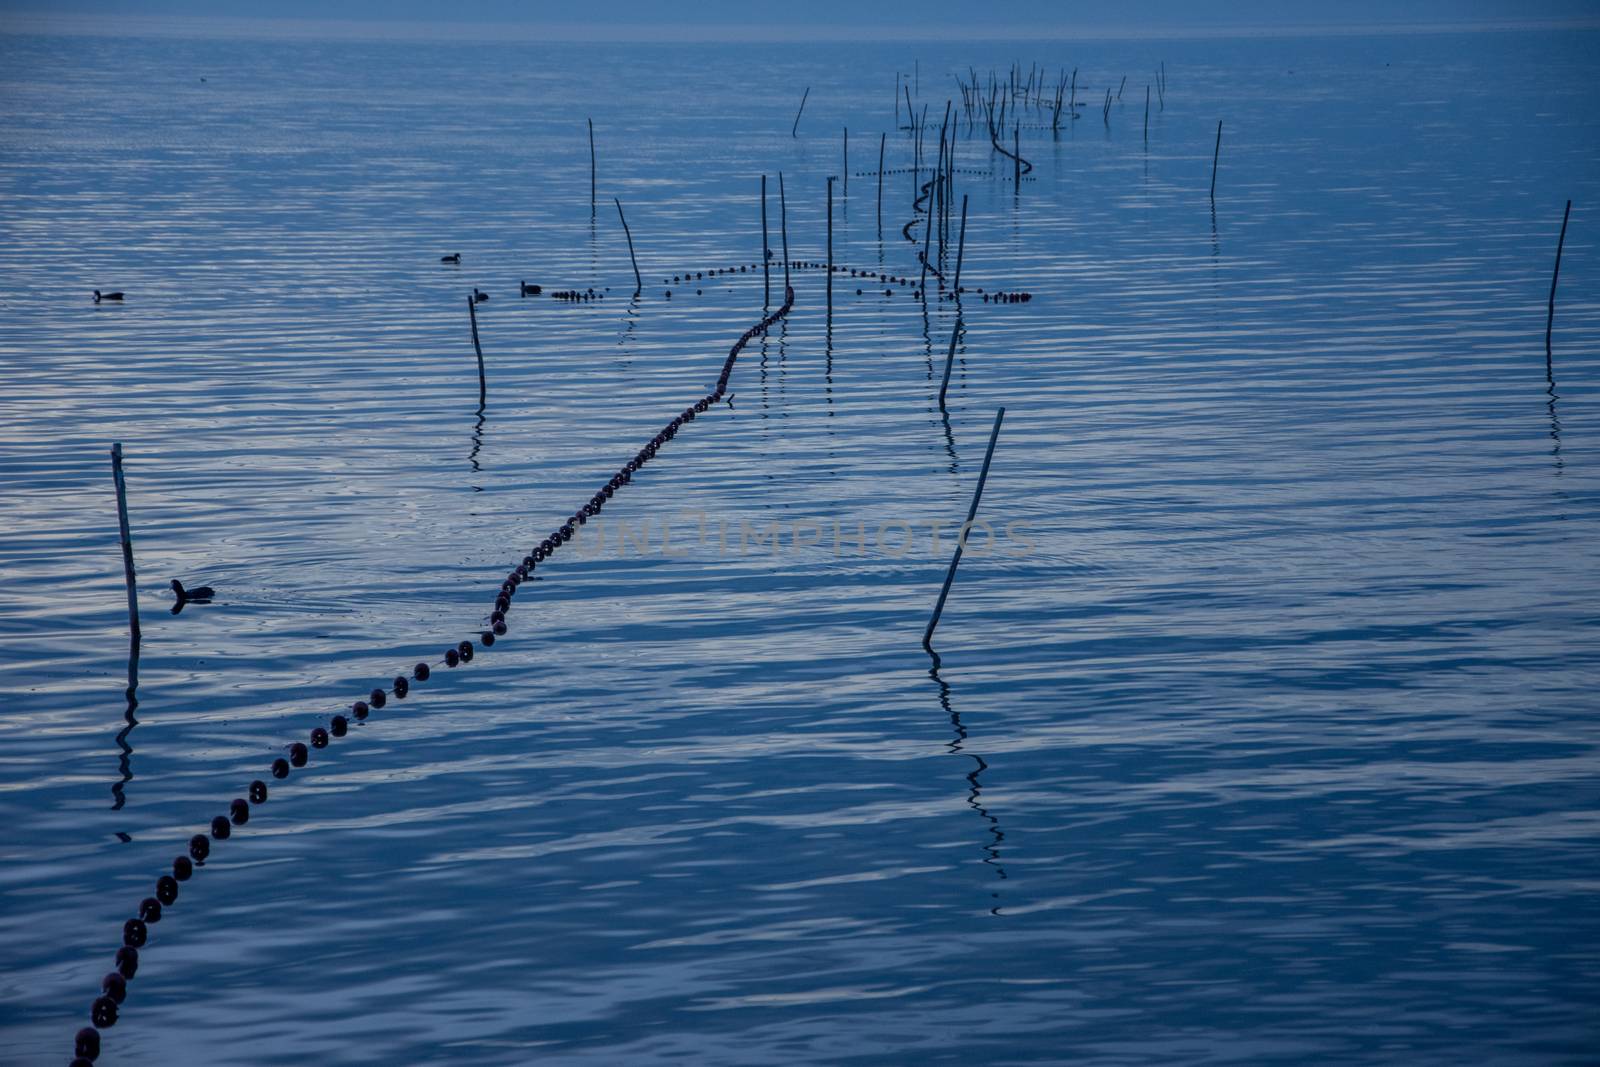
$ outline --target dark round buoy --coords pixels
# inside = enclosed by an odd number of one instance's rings
[[[380,688],[375,688],[369,695],[369,701],[372,708],[379,709],[383,708],[386,704],[387,697],[385,691]]]
[[[473,659],[474,653],[474,648],[471,642],[467,640],[464,640],[459,643],[458,648],[461,660],[464,662],[469,662]]]
[[[508,611],[510,607],[510,599],[502,595],[497,597],[494,603],[495,609],[503,613]]]
[[[98,1057],[101,1047],[100,1036],[97,1030],[87,1027],[79,1030],[75,1036],[74,1045],[75,1056],[91,1061]]]
[[[333,737],[342,737],[346,736],[348,729],[348,721],[343,715],[334,715],[330,722],[330,732]]]
[[[116,1003],[108,997],[102,996],[94,1000],[91,1011],[91,1020],[96,1027],[103,1029],[116,1025],[118,1015]]]
[[[325,748],[329,742],[329,736],[325,728],[321,727],[315,727],[310,734],[310,742],[313,747],[319,749]]]
[[[268,796],[268,788],[264,781],[258,779],[251,782],[249,788],[249,798],[251,803],[259,805],[267,800]]]
[[[228,838],[231,833],[231,825],[226,817],[220,815],[213,818],[210,830],[212,837],[218,840],[223,840]]]
[[[118,971],[110,971],[102,978],[102,992],[119,1004],[125,1003],[127,987],[125,978]]]
[[[419,662],[413,669],[413,679],[420,682],[428,680],[430,673],[429,665],[423,662]]]
[[[187,856],[181,855],[174,858],[172,875],[179,883],[189,880],[193,873],[193,861]]]
[[[460,656],[457,650],[453,648],[446,651],[444,658],[447,666],[453,668],[459,664],[460,660]]]
[[[148,897],[141,901],[140,910],[140,918],[149,925],[159,922],[162,914],[162,906],[159,900],[153,897]]]
[[[243,798],[234,798],[230,804],[229,818],[234,825],[243,825],[247,823],[250,815],[248,802]]]
[[[665,298],[670,299],[672,295],[672,293],[670,289],[664,291]]]
[[[157,880],[156,897],[163,905],[172,905],[178,897],[178,882],[172,875],[163,875]]]
[[[115,957],[116,968],[125,978],[132,979],[138,970],[139,957],[136,949],[128,946],[123,946],[117,950]]]
[[[190,857],[197,862],[203,862],[209,854],[210,848],[210,842],[206,836],[198,834],[191,837],[188,848]]]
[[[507,628],[504,620],[495,620],[492,625],[493,634],[503,636],[506,632]]]
[[[351,710],[354,717],[358,720],[363,720],[367,718],[370,709],[365,701],[357,700],[352,706]]]
[[[289,759],[291,764],[296,767],[304,767],[308,759],[309,754],[306,745],[297,741],[291,745]]]
[[[409,681],[403,676],[397,675],[393,681],[391,687],[396,699],[404,699],[407,695],[409,691]]]
[[[290,772],[290,766],[287,760],[281,757],[274,760],[271,766],[270,771],[273,777],[280,780],[287,778]]]
[[[496,637],[492,630],[485,630],[480,635],[480,644],[484,647],[491,647],[495,642]]]
[[[497,610],[493,612],[489,616],[491,623],[500,622],[504,622],[505,617],[503,613]]]
[[[124,946],[136,948],[142,947],[146,942],[148,933],[145,921],[135,918],[125,921],[123,935]]]

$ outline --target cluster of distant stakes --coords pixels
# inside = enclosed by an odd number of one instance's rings
[[[761,271],[759,262],[693,272],[685,271],[662,279],[663,294],[668,300],[673,297],[672,285],[685,285],[700,281]],[[584,302],[603,300],[610,287],[601,291],[591,288],[584,290],[555,290],[546,294],[542,286],[521,281],[518,294],[523,297],[545,295],[562,302]],[[908,288],[914,297],[921,294],[917,280],[882,272],[876,273],[835,264],[832,268],[834,274]],[[1027,303],[1033,299],[1032,292],[1014,292],[1000,291],[988,293],[981,287],[970,290],[964,286],[959,289],[960,293],[972,292],[981,296],[984,303],[1008,304]],[[828,270],[828,265],[824,262],[793,260],[787,265],[793,270]],[[490,295],[474,287],[473,300],[479,303],[487,301]],[[441,257],[441,263],[459,264],[461,259],[459,253]],[[885,288],[882,295],[891,296],[894,288]],[[704,287],[696,287],[695,295],[703,295]],[[865,295],[866,288],[856,288],[857,295]],[[954,299],[954,294],[946,293],[945,299]]]

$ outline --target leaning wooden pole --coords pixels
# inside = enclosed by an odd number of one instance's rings
[[[946,396],[953,366],[953,360],[959,336],[964,324],[958,312],[958,314],[952,333],[939,394],[939,406],[942,412],[946,409]]]
[[[625,216],[619,199],[614,198],[621,222],[623,226],[629,249],[631,261],[636,278],[636,297],[642,290],[642,280],[637,263],[630,231],[626,222]]]
[[[961,558],[966,537],[974,520],[990,468],[1005,409],[1001,407],[997,411],[977,485],[966,520],[959,533],[956,547],[945,580],[923,638],[923,646],[931,649],[931,639],[941,616]]]
[[[486,404],[486,381],[484,361],[477,327],[475,310],[476,298],[470,293],[467,298],[469,309],[469,319],[471,326],[471,335],[477,359],[480,388],[480,411]]]
[[[956,296],[959,304],[959,295],[961,291],[959,284],[964,254],[964,238],[967,215],[967,195],[963,193],[961,220],[958,241],[958,251],[952,291]]]
[[[1214,150],[1213,169],[1211,181],[1210,198],[1214,203],[1218,160],[1220,152],[1220,143],[1222,132],[1222,120],[1219,120],[1217,127],[1216,142]]]
[[[123,453],[121,443],[114,442],[111,451],[112,470],[116,495],[120,538],[123,558],[131,638],[136,645],[141,639],[141,630],[138,611],[135,568],[127,508],[125,482],[122,464]]]
[[[1551,355],[1554,306],[1565,235],[1570,215],[1571,203],[1570,198],[1566,204],[1558,245],[1548,307],[1546,340],[1547,358]]]
[[[878,169],[877,212],[877,223],[880,236],[882,229],[882,202],[884,159],[886,140],[886,133],[880,133],[880,155]]]
[[[834,178],[829,175],[826,182],[827,188],[827,265],[826,300],[828,311],[831,317],[833,294],[833,277],[834,271],[833,248],[833,190]]]
[[[786,226],[786,200],[783,175],[781,170],[778,175],[780,196],[780,229],[784,268],[784,277],[786,298],[791,287],[790,276],[790,265]]]
[[[797,133],[798,123],[803,112],[805,104],[809,94],[809,86],[807,86],[804,93],[795,118],[791,133],[792,138],[797,138]]]
[[[761,206],[763,265],[764,291],[764,307],[770,306],[770,251],[768,237],[767,198],[767,176],[763,174],[761,180]]]
[[[596,213],[597,193],[597,173],[593,123],[591,117],[588,121],[589,143],[591,158],[591,217]]]

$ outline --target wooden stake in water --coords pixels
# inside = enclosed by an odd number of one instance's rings
[[[1020,193],[1021,166],[1020,147],[1020,126],[1014,126],[1014,180],[1017,193]]]
[[[931,238],[934,218],[932,198],[930,184],[930,194],[927,209],[927,221],[925,231],[924,247],[922,257],[922,270],[919,285],[923,299],[926,300],[926,280],[929,263],[929,257],[931,250]]]
[[[126,499],[125,483],[122,462],[123,453],[120,442],[114,442],[111,451],[112,470],[117,502],[120,541],[122,549],[131,638],[136,643],[140,640],[141,634],[136,591],[136,579]]]
[[[1147,147],[1148,144],[1148,127],[1150,94],[1150,87],[1147,83],[1146,96],[1146,100],[1144,112],[1144,142]]]
[[[770,253],[768,237],[767,202],[767,176],[763,174],[761,180],[761,206],[764,291],[764,307],[770,306]]]
[[[826,293],[827,307],[831,316],[834,271],[833,260],[833,188],[834,178],[830,175],[827,179],[827,274]]]
[[[797,138],[797,133],[798,123],[803,112],[804,107],[809,94],[809,86],[807,86],[800,103],[791,133],[792,138]]]
[[[469,318],[471,325],[471,335],[477,358],[480,387],[480,410],[486,405],[486,380],[484,363],[476,320],[475,308],[476,300],[474,295],[468,294]]]
[[[784,266],[784,276],[786,297],[791,286],[790,279],[790,264],[786,228],[786,201],[783,175],[781,170],[778,175],[780,194],[780,221],[781,243]]]
[[[842,185],[842,192],[845,197],[848,197],[848,183],[849,173],[848,150],[848,126],[843,128]]]
[[[990,468],[1005,409],[1001,407],[997,411],[977,485],[966,520],[962,527],[955,550],[945,580],[923,638],[924,648],[930,648],[931,639],[939,621],[963,553],[965,538],[975,517]]]
[[[880,133],[880,155],[878,167],[877,214],[877,223],[880,236],[882,229],[882,197],[885,147],[886,143],[886,133]]]
[[[596,173],[596,160],[593,123],[591,118],[588,119],[589,141],[591,156],[591,216],[596,213],[596,194],[597,188]]]
[[[1211,184],[1210,198],[1214,203],[1218,159],[1220,151],[1220,141],[1222,133],[1222,120],[1219,120],[1217,128],[1216,141],[1214,150],[1213,169]]]
[[[967,195],[963,194],[962,211],[958,242],[958,252],[952,290],[958,297],[961,291],[959,284],[964,253],[964,237],[967,214]]]
[[[642,280],[637,263],[630,231],[627,224],[619,199],[614,198],[621,222],[624,228],[630,253],[630,258],[636,277],[636,297],[642,290]]]
[[[1570,215],[1571,203],[1570,198],[1566,204],[1559,240],[1549,300],[1546,337],[1547,361],[1551,354],[1554,306],[1555,299],[1565,233]]]
[[[964,324],[961,318],[958,314],[952,333],[939,394],[939,405],[942,412],[946,408],[946,396],[953,365],[953,360],[959,336],[963,328]]]

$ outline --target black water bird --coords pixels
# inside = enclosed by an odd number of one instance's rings
[[[99,303],[103,300],[116,301],[122,301],[124,298],[124,293],[120,291],[107,292],[103,292],[99,290],[94,290],[93,297],[95,303]]]
[[[537,284],[530,285],[524,281],[520,281],[520,295],[524,297],[532,295],[540,295],[543,291],[541,286]]]
[[[473,293],[474,301],[478,303],[486,302],[489,298],[490,295],[480,290],[475,287]]]
[[[453,254],[442,256],[440,260],[441,263],[454,264],[459,265],[461,261],[461,257],[460,253]]]
[[[215,595],[214,589],[209,586],[202,586],[192,589],[186,589],[178,579],[171,580],[171,586],[177,598],[177,603],[174,607],[174,614],[181,610],[183,605],[190,602],[209,602]]]

